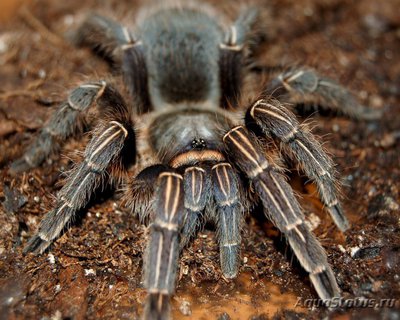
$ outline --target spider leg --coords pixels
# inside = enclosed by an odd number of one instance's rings
[[[259,10],[250,6],[247,10],[243,11],[225,34],[225,39],[220,45],[220,55],[219,62],[221,89],[221,105],[225,108],[234,108],[240,96],[240,89],[242,85],[243,73],[243,69],[248,63],[249,57],[254,49],[264,36],[262,21]]]
[[[135,42],[128,29],[117,22],[97,14],[89,15],[78,29],[74,37],[75,45],[88,47],[97,53],[109,60],[120,64],[121,60],[121,47],[130,45]]]
[[[200,219],[202,218],[204,210],[209,201],[211,194],[211,181],[208,170],[197,166],[191,166],[185,169],[183,177],[184,179],[184,191],[185,195],[184,204],[186,211],[183,226],[181,233],[181,249],[184,248],[195,234],[200,224]]]
[[[309,230],[304,224],[304,216],[290,186],[272,164],[268,162],[261,147],[257,143],[257,139],[254,134],[250,134],[243,126],[239,126],[232,129],[225,135],[223,140],[228,154],[232,155],[234,162],[248,177],[252,181],[254,188],[267,212],[270,219],[281,231],[286,237],[296,256],[303,267],[310,274],[310,278],[318,294],[321,299],[329,299],[340,296],[340,292],[333,273],[327,261],[326,253],[318,242]]]
[[[98,104],[102,104],[101,100],[106,102],[111,99],[112,91],[104,81],[86,83],[72,90],[65,102],[61,103],[48,122],[41,130],[39,134],[27,149],[22,157],[11,164],[10,169],[12,173],[16,173],[30,169],[39,166],[52,153],[59,149],[60,145],[69,137],[81,129],[83,123],[84,113],[97,99]]]
[[[300,104],[316,106],[317,105],[337,111],[356,119],[374,120],[381,117],[382,111],[361,105],[351,93],[345,88],[330,78],[320,76],[314,70],[307,68],[292,68],[281,73],[269,83],[266,92],[282,101],[296,104]]]
[[[343,231],[349,228],[349,224],[347,219],[343,213],[337,195],[337,183],[333,163],[329,156],[325,153],[320,143],[315,139],[313,135],[299,124],[294,114],[285,107],[275,100],[268,101],[262,100],[258,100],[249,110],[246,116],[246,123],[250,126],[253,121],[261,128],[264,134],[272,136],[280,141],[284,152],[297,161],[308,177],[315,181],[318,187],[320,196],[322,201],[329,211],[336,225]]]
[[[169,297],[174,291],[178,264],[179,246],[179,232],[181,228],[184,215],[184,204],[183,177],[175,172],[165,171],[159,175],[158,182],[158,187],[155,192],[154,215],[153,220],[150,226],[150,232],[145,264],[145,286],[148,292],[148,296],[145,307],[145,319],[169,319]]]
[[[124,147],[135,138],[128,110],[119,94],[115,91],[112,96],[110,93],[108,101],[113,114],[111,118],[105,117],[105,119],[97,125],[92,138],[85,151],[83,161],[73,169],[63,188],[59,191],[55,208],[46,215],[40,223],[39,230],[35,236],[31,238],[24,250],[26,252],[42,253],[60,234],[65,227],[79,210],[85,206],[96,189],[105,179],[106,175],[108,169],[123,169],[124,157],[127,157]],[[111,110],[107,110],[105,114],[106,116]],[[129,143],[129,148],[132,148],[132,143]]]
[[[222,272],[226,278],[234,278],[237,274],[239,266],[239,259],[241,239],[240,234],[240,228],[242,220],[242,207],[240,203],[241,198],[236,174],[229,163],[222,162],[217,164],[212,167],[212,174],[214,190],[213,191],[216,204],[216,210],[214,218],[217,226],[217,233],[220,249],[220,259]]]
[[[147,71],[145,58],[144,56],[142,42],[134,37],[127,28],[112,20],[99,15],[91,15],[85,20],[76,33],[75,38],[76,45],[84,46],[92,48],[94,52],[113,62],[113,65],[121,69],[125,84],[136,103],[138,114],[148,110],[148,106],[150,105],[147,87]]]
[[[148,222],[153,209],[152,205],[153,205],[152,201],[154,197],[155,193],[155,189],[159,175],[164,171],[169,170],[167,166],[160,164],[157,164],[147,167],[140,172],[125,186],[124,196],[122,200],[126,205],[133,213],[137,215],[142,222],[146,223]]]

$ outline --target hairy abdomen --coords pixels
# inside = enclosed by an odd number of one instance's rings
[[[222,31],[218,24],[205,13],[188,9],[170,8],[157,12],[146,19],[140,27],[141,36],[144,46],[149,79],[149,89],[152,103],[156,110],[167,104],[176,104],[182,102],[206,102],[218,105],[220,96],[218,74],[219,45],[222,35]]]

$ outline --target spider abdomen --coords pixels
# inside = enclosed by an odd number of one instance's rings
[[[205,13],[191,9],[185,9],[171,8],[171,9],[159,11],[148,17],[140,27],[140,36],[144,46],[146,63],[148,70],[148,79],[150,95],[154,108],[160,110],[166,104],[176,104],[184,101],[199,102],[206,101],[214,103],[218,106],[220,97],[218,64],[219,56],[219,46],[223,33],[217,22]]]

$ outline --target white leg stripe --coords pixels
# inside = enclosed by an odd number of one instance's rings
[[[127,137],[128,133],[128,132],[124,126],[120,123],[116,121],[110,121],[111,124],[115,124],[115,125],[119,126],[124,133],[124,136]]]
[[[301,141],[297,140],[296,140],[299,146],[305,151],[309,154],[309,155],[315,162],[320,168],[321,170],[319,174],[321,176],[328,174],[328,173],[317,160],[310,151]]]
[[[266,192],[273,203],[274,205],[277,209],[284,221],[285,221],[286,225],[289,225],[289,223],[286,216],[285,215],[282,210],[278,203],[277,203],[275,198],[273,196],[270,191],[264,183],[265,182],[259,181],[263,188]]]
[[[93,152],[90,156],[88,160],[88,161],[92,161],[93,157],[96,155],[105,147],[117,136],[121,133],[121,129],[113,134],[102,143],[101,144],[97,149],[93,151]]]
[[[175,248],[174,247],[175,245],[173,240],[171,243],[171,245],[169,257],[167,272],[165,281],[165,285],[168,289],[169,276],[170,278],[171,273],[172,265],[174,261],[173,260],[173,256]]]
[[[273,175],[270,175],[275,184],[279,190],[281,194],[282,198],[283,197],[286,204],[289,208],[292,213],[294,218],[297,218],[297,216],[294,210],[294,209],[289,201],[286,196],[278,181],[277,181]]]
[[[288,81],[286,82],[291,82],[293,81],[304,74],[304,71],[302,70],[297,71],[295,74],[294,74],[288,78],[284,80]]]
[[[158,287],[160,273],[161,261],[162,252],[163,242],[163,237],[162,233],[160,233],[159,238],[159,244],[157,256],[156,267],[155,282],[154,286],[157,287]]]

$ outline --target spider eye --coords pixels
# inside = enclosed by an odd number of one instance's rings
[[[193,139],[191,145],[193,149],[204,149],[206,146],[206,141],[204,139],[200,138],[195,138],[197,139]]]

